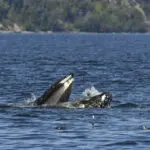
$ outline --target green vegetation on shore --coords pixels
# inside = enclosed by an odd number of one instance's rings
[[[23,31],[30,31],[37,32],[41,31],[45,32],[49,31],[56,32],[150,32],[150,2],[147,0],[0,0],[0,30],[20,32]]]

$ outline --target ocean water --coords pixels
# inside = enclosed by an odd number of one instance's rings
[[[56,150],[60,149],[89,150],[97,149],[114,150],[127,149],[142,150],[150,150],[150,130],[146,129],[150,126],[150,40],[150,34],[1,34],[0,35],[0,149],[5,150],[12,150],[17,149],[22,150],[26,149],[39,150]],[[97,108],[89,109],[75,109],[45,108],[25,107],[25,102],[34,100],[38,97],[53,83],[61,77],[66,75],[72,71],[75,75],[75,80],[73,90],[70,99],[77,99],[83,96],[84,91],[89,88],[101,91],[108,91],[112,93],[113,99],[111,108],[107,108],[101,109]],[[10,104],[19,104],[16,107]]]

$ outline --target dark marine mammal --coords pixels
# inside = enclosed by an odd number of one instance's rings
[[[110,105],[112,98],[112,94],[108,92],[103,92],[97,95],[90,97],[78,100],[70,100],[69,102],[69,97],[71,93],[72,89],[72,86],[74,81],[74,77],[73,73],[71,74],[69,74],[69,75],[62,78],[55,83],[40,97],[34,102],[34,105],[37,106],[55,107],[75,108],[92,108],[97,107],[101,108],[105,107],[110,106]]]
[[[62,78],[55,83],[40,97],[34,102],[35,105],[39,105],[52,106],[57,106],[57,104],[65,102],[67,102],[71,93],[72,89],[72,85],[74,80],[73,75],[72,73],[70,74],[69,75]]]
[[[99,108],[110,107],[110,106],[112,99],[112,94],[108,92],[102,92],[101,94],[84,99],[77,100],[73,100],[66,102],[58,104],[58,107],[71,108]]]
[[[85,108],[92,108],[96,107],[103,108],[107,106],[111,106],[110,105],[112,98],[112,94],[108,92],[102,92],[101,94],[94,96],[86,100],[82,99],[84,100],[77,100],[72,102],[72,104],[74,107]]]

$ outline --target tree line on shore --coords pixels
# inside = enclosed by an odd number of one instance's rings
[[[59,32],[148,32],[150,25],[149,21],[150,11],[150,3],[146,0],[0,0],[0,30],[12,30],[15,23],[19,27],[21,31],[30,31],[37,32],[41,31],[46,32],[46,31]]]

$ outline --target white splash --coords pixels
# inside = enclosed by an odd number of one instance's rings
[[[101,92],[100,92],[93,86],[90,88],[84,89],[86,90],[82,93],[84,97],[91,97],[101,94]]]
[[[93,114],[92,117],[93,121],[95,118],[95,116]]]
[[[25,104],[30,104],[30,103],[35,101],[37,99],[35,95],[36,94],[31,93],[31,97],[30,97],[26,99],[25,100]]]

